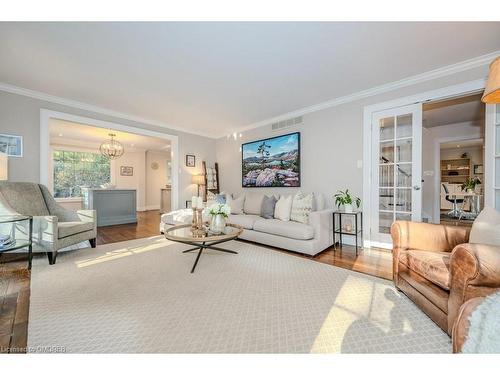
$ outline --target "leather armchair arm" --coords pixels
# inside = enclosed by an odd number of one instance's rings
[[[466,243],[456,246],[452,253],[450,263],[451,284],[448,306],[448,325],[451,331],[461,305],[472,298],[486,296],[500,289],[500,247],[488,245]]]
[[[395,221],[391,227],[391,234],[394,248],[431,251],[442,252],[451,252],[457,245],[468,242],[470,229],[465,227],[440,225],[436,224],[404,221]]]
[[[467,338],[470,325],[469,319],[472,314],[477,307],[484,301],[484,297],[477,297],[467,301],[462,305],[460,309],[455,323],[452,330],[452,345],[453,353],[460,353],[465,342]]]

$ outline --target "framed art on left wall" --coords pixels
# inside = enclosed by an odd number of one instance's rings
[[[23,136],[4,134],[0,134],[0,151],[10,156],[17,157],[23,157]]]

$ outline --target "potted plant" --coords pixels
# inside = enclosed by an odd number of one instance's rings
[[[218,234],[223,232],[226,225],[226,220],[230,213],[230,207],[226,204],[215,204],[210,207],[208,212],[211,217],[209,230],[213,233]]]
[[[470,178],[467,178],[465,182],[461,185],[461,189],[464,191],[469,192],[474,192],[477,184],[478,185],[482,183],[481,182],[478,177],[474,177]]]
[[[344,192],[340,190],[334,195],[335,201],[335,203],[339,209],[342,204],[344,208],[344,211],[349,213],[353,212],[353,204],[355,203],[357,207],[358,208],[359,208],[361,203],[361,199],[358,197],[353,197],[349,192],[347,188]]]

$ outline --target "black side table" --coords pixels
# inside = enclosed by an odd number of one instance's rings
[[[28,270],[31,270],[32,262],[32,243],[33,221],[33,216],[17,215],[0,215],[0,225],[5,225],[12,224],[11,233],[14,234],[16,224],[25,221],[29,221],[28,226],[28,234],[27,239],[13,239],[12,242],[5,246],[0,246],[0,254],[4,252],[12,251],[24,248],[27,248],[28,252]]]
[[[355,236],[355,245],[356,257],[358,254],[358,236],[361,240],[361,249],[363,245],[363,215],[362,211],[345,212],[345,211],[338,210],[333,212],[333,223],[334,245],[334,251],[336,248],[336,235],[339,234],[339,245],[342,249],[342,236],[344,235]],[[351,222],[351,229],[342,226],[343,220],[343,216],[352,216],[355,222]],[[344,217],[344,224],[346,221]],[[336,227],[338,222],[338,228]]]

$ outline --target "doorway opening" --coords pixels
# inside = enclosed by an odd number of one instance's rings
[[[484,186],[485,106],[481,101],[481,94],[471,94],[444,100],[431,101],[422,105],[422,221],[426,222],[470,226],[484,205]]]

